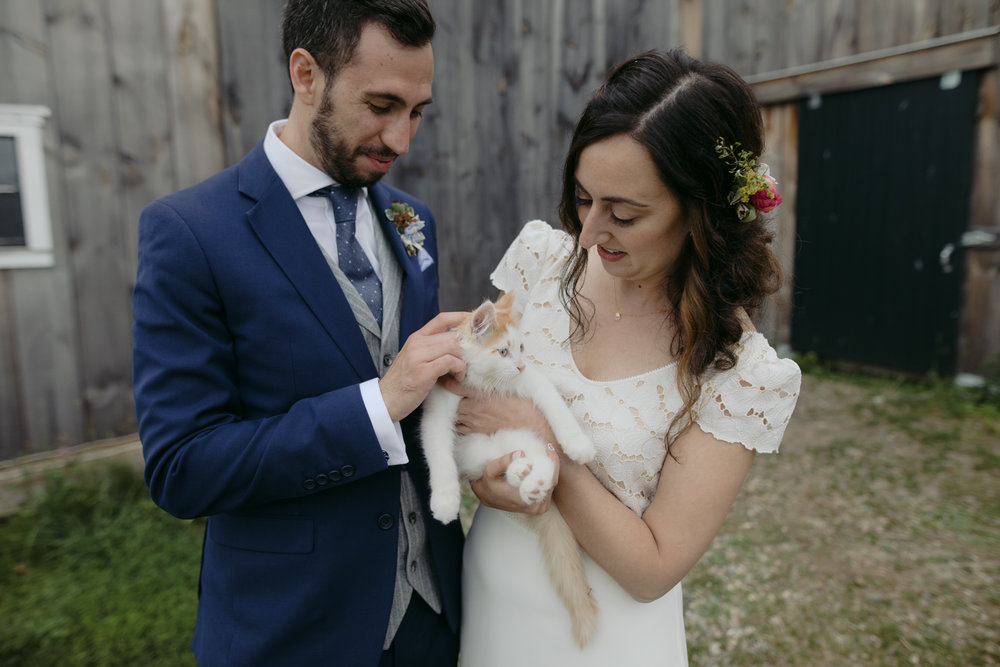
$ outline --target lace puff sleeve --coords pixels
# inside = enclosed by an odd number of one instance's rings
[[[801,373],[796,363],[788,359],[779,359],[774,350],[760,333],[746,333],[736,347],[737,362],[731,370],[710,372],[703,382],[701,395],[696,406],[695,420],[703,430],[721,440],[741,444],[745,447],[763,453],[777,452],[786,426],[795,406],[800,391]]]
[[[501,291],[515,293],[515,311],[523,312],[531,291],[541,280],[549,278],[557,279],[563,263],[571,252],[573,245],[571,237],[563,231],[554,229],[547,223],[541,220],[534,220],[526,223],[490,276],[492,283]]]

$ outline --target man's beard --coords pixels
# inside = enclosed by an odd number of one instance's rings
[[[359,146],[352,150],[343,138],[341,129],[335,120],[333,107],[328,91],[324,91],[324,99],[311,124],[309,137],[311,146],[323,170],[341,185],[348,187],[367,187],[373,185],[381,179],[384,173],[378,172],[366,175],[357,168],[357,158],[368,155],[381,158],[396,158],[396,154],[385,146]]]

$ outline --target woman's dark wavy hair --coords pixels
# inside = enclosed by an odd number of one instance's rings
[[[617,66],[587,105],[577,125],[565,163],[559,215],[563,228],[578,240],[582,226],[578,216],[576,172],[581,152],[592,143],[617,135],[628,135],[646,147],[661,179],[679,199],[691,228],[668,282],[662,288],[673,306],[671,317],[676,333],[669,345],[678,359],[677,384],[685,405],[671,423],[669,442],[691,421],[693,407],[700,394],[700,378],[707,368],[728,369],[735,364],[734,347],[744,331],[739,315],[741,308],[752,314],[781,283],[780,268],[768,247],[773,237],[760,216],[751,222],[741,221],[727,198],[735,183],[729,166],[714,150],[719,139],[760,156],[764,142],[762,114],[751,88],[728,66],[694,59],[679,50],[645,52]],[[562,277],[562,298],[572,318],[574,338],[583,337],[591,314],[583,310],[577,289],[586,270],[587,252],[578,246]]]
[[[282,28],[282,42],[286,64],[295,48],[304,48],[314,57],[330,83],[339,71],[353,58],[363,28],[371,21],[382,26],[403,46],[422,47],[430,43],[437,28],[425,0],[288,0],[284,9]]]

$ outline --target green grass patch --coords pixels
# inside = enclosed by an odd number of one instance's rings
[[[49,476],[41,492],[0,525],[0,619],[0,665],[44,667],[83,666],[194,665],[188,646],[195,618],[197,581],[203,526],[198,522],[179,521],[154,506],[140,477],[130,468],[123,466],[84,471],[70,470]]]

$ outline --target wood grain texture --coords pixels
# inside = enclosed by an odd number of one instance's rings
[[[0,458],[121,434],[134,427],[130,381],[130,292],[134,279],[137,214],[148,201],[200,180],[239,160],[262,136],[269,121],[286,116],[291,99],[280,41],[281,0],[45,0],[0,3],[0,104],[42,104],[53,110],[44,132],[56,265],[50,269],[0,270]],[[730,64],[753,82],[767,109],[768,157],[779,176],[785,201],[774,221],[779,236],[774,247],[788,277],[794,279],[794,209],[797,144],[796,101],[814,92],[874,86],[952,68],[997,66],[997,39],[987,35],[959,46],[913,51],[912,45],[1000,24],[1000,2],[981,0],[429,0],[436,20],[434,98],[410,149],[387,179],[430,204],[439,224],[443,308],[466,309],[495,293],[487,277],[520,227],[534,217],[556,222],[562,163],[577,117],[609,67],[644,49],[683,46],[693,54]],[[1000,171],[994,115],[980,121],[973,223],[979,227],[1000,225]],[[997,291],[994,255],[970,255],[969,307],[987,313]],[[963,321],[963,368],[973,368],[996,350],[975,340],[997,340],[995,322],[970,312]],[[778,343],[787,341],[793,284],[789,282],[762,313],[762,323]],[[850,65],[886,49],[898,49],[874,64]]]

